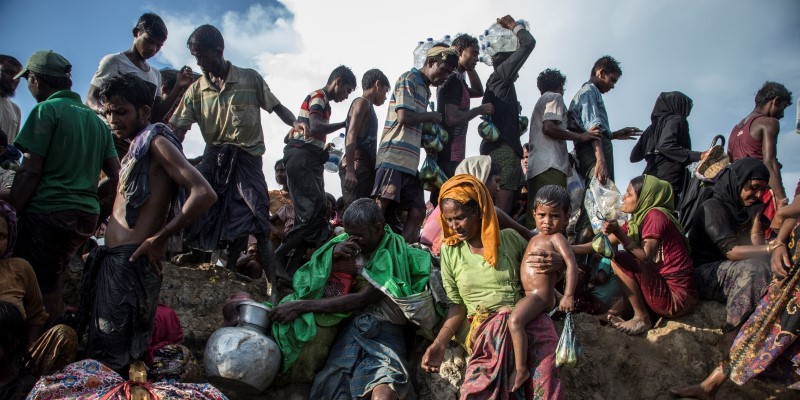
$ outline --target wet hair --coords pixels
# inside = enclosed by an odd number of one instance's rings
[[[362,80],[362,89],[367,90],[375,85],[376,82],[379,82],[381,86],[391,87],[388,79],[384,73],[378,69],[371,69],[364,73]]]
[[[568,191],[563,186],[555,185],[546,185],[538,190],[535,195],[533,207],[534,211],[540,205],[561,208],[565,214],[569,214],[571,202]]]
[[[469,215],[475,215],[480,216],[480,206],[478,202],[474,200],[470,200],[465,203],[459,201],[451,198],[445,198],[441,200],[441,206],[444,206],[446,204],[457,205]]]
[[[474,46],[478,46],[478,40],[474,37],[470,35],[466,34],[461,34],[456,36],[452,43],[452,47],[456,47],[460,49],[465,49]]]
[[[560,70],[548,68],[540,73],[537,78],[537,86],[541,94],[548,92],[554,92],[563,87],[566,81],[566,77],[562,74]]]
[[[220,31],[215,27],[206,23],[195,29],[187,41],[187,47],[191,48],[195,48],[199,50],[210,50],[215,51],[224,49],[224,40]]]
[[[431,56],[426,58],[426,64],[432,59],[438,64],[443,62],[454,69],[458,67],[458,57],[450,57],[445,53],[441,53],[435,56]],[[432,46],[432,48],[443,47],[447,48],[448,46],[443,43],[437,43]]]
[[[9,64],[17,67],[22,68],[22,64],[14,57],[9,55],[1,54],[0,55],[0,64]]]
[[[501,164],[494,161],[492,161],[490,165],[489,176],[488,174],[489,177],[496,176],[500,176],[502,173],[502,166]]]
[[[274,165],[274,169],[277,169],[278,165],[284,165],[285,168],[285,163],[284,159],[277,159]]]
[[[30,356],[27,352],[27,328],[25,320],[17,307],[11,303],[4,301],[0,301],[0,326],[4,327],[0,331],[0,346],[5,354],[6,362],[22,367]]]
[[[168,33],[166,25],[160,16],[154,13],[146,13],[141,15],[134,29],[137,29],[145,32],[154,39],[161,41],[166,41]]]
[[[353,202],[345,211],[342,218],[344,224],[350,226],[368,226],[370,227],[378,224],[383,225],[384,223],[384,215],[380,208],[374,200],[369,198],[362,198]]]
[[[101,104],[106,104],[113,101],[116,98],[123,100],[133,105],[137,110],[144,106],[148,106],[152,108],[154,100],[152,92],[145,81],[138,77],[133,73],[124,73],[126,74],[112,76],[103,83],[100,88],[99,95]]]
[[[339,78],[341,83],[350,85],[356,87],[357,85],[356,78],[352,71],[348,66],[340,65],[334,69],[331,73],[327,82],[327,84],[332,83],[335,79]]]
[[[639,195],[640,196],[644,183],[644,179],[645,179],[644,175],[641,175],[636,177],[631,180],[630,184],[633,188],[638,198]]]
[[[594,75],[598,70],[602,70],[609,74],[614,74],[622,75],[622,71],[620,67],[620,64],[617,60],[610,56],[606,55],[598,59],[594,64],[591,71],[591,75]]]
[[[56,91],[65,90],[70,90],[72,86],[72,81],[70,77],[59,77],[41,74],[42,73],[36,73],[32,71],[28,71],[28,75],[34,75],[36,79],[42,82],[47,86],[52,89]],[[71,66],[68,66],[68,71],[65,72],[69,73],[71,70]]]
[[[767,104],[773,99],[777,97],[779,101],[784,101],[788,104],[792,104],[792,93],[782,84],[775,82],[767,81],[762,86],[757,93],[755,99],[756,106],[761,106]]]
[[[513,54],[513,52],[498,52],[492,56],[492,64],[495,69]]]
[[[162,83],[162,86],[164,86],[168,92],[172,91],[177,81],[178,71],[170,69],[164,69],[160,71]]]

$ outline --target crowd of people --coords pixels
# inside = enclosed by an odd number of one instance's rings
[[[782,181],[776,149],[779,122],[793,95],[780,83],[766,82],[756,95],[754,110],[732,128],[726,151],[693,149],[688,121],[693,101],[680,91],[658,94],[649,127],[612,129],[603,98],[621,79],[620,63],[609,55],[599,58],[568,106],[564,99],[565,75],[551,67],[537,75],[541,96],[533,107],[527,144],[515,82],[537,43],[531,33],[509,15],[496,20],[516,37],[517,48],[492,55],[493,71],[484,85],[475,70],[480,53],[478,40],[465,33],[428,49],[423,66],[402,73],[393,84],[380,69],[366,70],[346,116],[332,116],[331,102],[344,102],[359,86],[355,73],[344,65],[334,69],[323,86],[306,95],[296,115],[277,98],[259,72],[227,62],[222,32],[210,24],[197,27],[185,42],[201,70],[157,70],[148,62],[168,39],[167,27],[158,15],[147,12],[136,22],[130,49],[101,59],[84,102],[72,89],[72,63],[55,51],[37,51],[24,66],[13,56],[0,54],[0,323],[0,399],[34,398],[130,390],[125,383],[140,360],[149,366],[150,392],[183,398],[225,398],[214,386],[180,383],[190,374],[191,352],[179,344],[183,335],[177,315],[159,301],[163,264],[169,247],[174,264],[214,261],[221,253],[225,267],[245,281],[265,279],[270,293],[272,336],[282,352],[281,382],[311,383],[311,399],[414,399],[410,343],[426,343],[420,369],[438,372],[448,346],[461,346],[469,355],[460,396],[465,399],[508,398],[513,392],[526,398],[559,399],[567,396],[554,359],[558,337],[550,311],[591,313],[610,328],[635,336],[648,332],[657,318],[675,318],[691,313],[701,299],[723,302],[726,310],[720,365],[702,383],[672,390],[682,397],[711,398],[728,378],[739,385],[753,378],[772,378],[798,389],[800,356],[800,252],[795,252],[800,212],[800,182],[791,202]],[[586,206],[574,207],[569,179],[606,184],[615,179],[614,140],[638,140],[629,161],[646,161],[642,174],[625,186],[620,211],[631,216],[624,224],[609,219],[593,229]],[[265,145],[260,109],[276,115],[288,128],[282,158],[273,165],[278,189],[268,190],[263,168]],[[342,197],[338,200],[325,191],[322,166],[329,161],[330,135],[345,130],[345,144],[339,167]],[[64,306],[64,290],[69,264],[80,248],[85,250],[78,308]],[[499,137],[481,139],[480,155],[465,154],[471,120],[488,115]],[[427,202],[418,170],[423,156],[435,161],[447,181],[435,185]],[[183,138],[195,123],[206,144],[202,157],[190,160],[183,155]],[[37,104],[25,120],[11,98],[23,78]],[[686,167],[721,162],[726,165],[702,183],[703,196],[688,188],[699,181]],[[427,124],[439,125],[450,135],[438,153],[422,144]],[[225,300],[225,325],[236,325],[235,305],[251,297],[238,292]],[[679,205],[697,200],[689,231],[679,222]],[[382,126],[375,109],[388,99],[388,111]],[[436,87],[437,112],[427,109]],[[102,236],[103,241],[87,248],[87,241]]]

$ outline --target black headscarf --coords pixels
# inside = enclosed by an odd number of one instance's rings
[[[724,206],[740,225],[746,222],[759,212],[762,208],[760,204],[748,207],[743,206],[741,199],[741,192],[743,185],[752,180],[760,180],[769,181],[769,171],[762,161],[752,158],[745,158],[738,160],[722,170],[713,188],[713,197],[723,204]]]
[[[689,115],[693,106],[693,101],[687,96],[681,92],[677,91],[671,92],[662,92],[657,99],[651,114],[651,124],[643,133],[631,155],[631,162],[637,162],[654,154],[657,145],[664,128],[671,119],[677,119],[680,131],[677,136],[683,137],[684,136],[688,137],[688,122],[686,119]]]

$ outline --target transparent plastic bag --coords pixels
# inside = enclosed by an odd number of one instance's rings
[[[448,178],[438,165],[435,160],[430,157],[426,157],[418,174],[418,176],[424,190],[430,191],[439,188],[446,182]]]
[[[483,139],[488,142],[493,142],[499,139],[500,135],[499,131],[495,125],[488,116],[482,116],[483,121],[479,124],[478,129],[479,136]]]
[[[621,226],[627,220],[627,215],[620,210],[622,203],[622,196],[613,181],[608,178],[605,186],[601,185],[598,180],[592,178],[586,191],[585,198],[584,207],[590,219],[592,228],[595,234],[600,233],[604,220],[617,220]]]
[[[577,360],[580,353],[580,346],[575,335],[572,317],[571,313],[567,313],[564,320],[564,326],[556,350],[556,367],[572,368],[577,364]]]
[[[592,247],[595,252],[605,258],[611,259],[614,255],[614,249],[609,239],[606,235],[602,233],[598,233],[592,240]]]

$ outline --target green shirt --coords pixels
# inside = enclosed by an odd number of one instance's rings
[[[481,255],[473,254],[469,249],[468,245],[463,241],[454,246],[442,245],[441,250],[441,270],[443,286],[450,302],[454,304],[462,304],[466,306],[468,315],[473,315],[476,311],[478,305],[482,305],[490,311],[494,311],[503,306],[513,307],[520,298],[520,285],[519,274],[520,264],[528,243],[516,232],[510,229],[501,230],[501,241],[496,268],[487,263]]]
[[[100,210],[97,195],[98,180],[104,160],[117,157],[112,136],[106,124],[90,109],[82,103],[79,94],[69,90],[63,90],[53,94],[46,100],[37,104],[31,112],[15,141],[15,145],[24,151],[44,158],[40,181],[23,212],[42,213],[69,210],[79,210],[89,213],[98,214]]]

